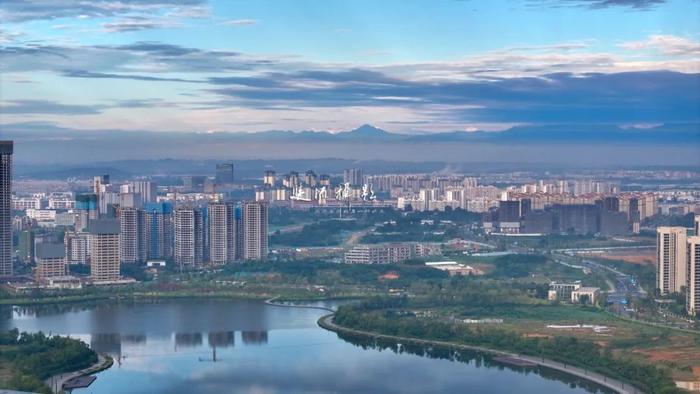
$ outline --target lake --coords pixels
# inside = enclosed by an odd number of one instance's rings
[[[395,345],[382,345],[366,339],[342,338],[317,326],[317,319],[327,312],[320,310],[269,306],[259,301],[208,300],[111,303],[103,302],[32,307],[0,307],[0,329],[7,330],[16,327],[20,330],[66,335],[83,340],[97,351],[110,354],[116,360],[113,367],[100,373],[92,386],[74,393],[338,393],[581,393],[603,391],[598,387],[548,369],[520,370],[491,362],[490,357],[478,354],[462,354],[461,361],[455,361],[452,353],[402,348]]]

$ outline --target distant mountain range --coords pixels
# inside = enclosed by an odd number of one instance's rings
[[[352,130],[343,132],[274,130],[258,132],[138,132],[115,130],[99,130],[83,131],[60,128],[52,125],[26,123],[22,124],[12,124],[0,127],[0,133],[4,138],[20,140],[69,138],[76,140],[161,140],[165,138],[172,140],[205,141],[262,141],[317,142],[374,142],[481,142],[506,143],[510,142],[525,143],[550,143],[585,142],[592,143],[603,142],[650,143],[673,144],[700,143],[700,125],[691,123],[670,125],[623,127],[612,125],[576,125],[518,126],[502,131],[495,132],[477,131],[417,132],[410,134],[394,133],[366,124]]]
[[[524,143],[531,142],[535,143],[598,142],[661,143],[700,143],[700,126],[694,124],[662,125],[651,128],[622,128],[618,126],[564,126],[560,125],[546,126],[518,126],[499,132],[471,131],[429,132],[406,134],[388,132],[368,124],[349,131],[333,133],[325,131],[281,131],[277,130],[253,133],[219,133],[228,136],[234,135],[243,140],[330,142],[435,142],[497,142],[502,143],[513,142]]]
[[[243,132],[159,132],[112,130],[83,130],[69,129],[46,123],[30,122],[0,126],[0,139],[15,140],[15,161],[20,165],[37,164],[51,165],[62,164],[101,163],[114,161],[175,159],[196,160],[222,159],[231,160],[270,160],[330,158],[367,161],[376,160],[409,162],[476,163],[491,163],[502,162],[559,166],[675,165],[700,167],[700,128],[698,124],[651,125],[632,127],[621,127],[613,125],[586,125],[517,126],[500,132],[474,131],[392,133],[367,124],[345,132],[276,130],[251,133]]]

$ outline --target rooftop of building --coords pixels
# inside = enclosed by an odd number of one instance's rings
[[[591,292],[595,292],[600,291],[600,288],[596,287],[582,287],[574,291],[581,293]]]
[[[98,220],[93,220],[89,221],[88,228],[89,233],[98,235],[105,234],[119,234],[120,230],[119,222],[114,219],[100,219]]]
[[[13,152],[13,141],[5,140],[0,140],[0,154],[12,154]]]
[[[40,259],[61,258],[65,258],[65,245],[61,243],[40,243],[36,245],[35,254],[36,258]]]

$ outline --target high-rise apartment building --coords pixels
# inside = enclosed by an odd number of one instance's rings
[[[236,229],[235,206],[231,203],[213,203],[208,206],[209,244],[209,261],[215,265],[222,265],[234,261],[236,257]]]
[[[657,227],[657,287],[662,295],[678,292],[682,292],[682,287],[686,287],[687,273],[687,229],[684,227]]]
[[[695,216],[694,214],[694,235],[696,236],[700,236],[700,214],[696,214]]]
[[[90,243],[90,265],[91,277],[94,282],[107,282],[119,280],[120,276],[119,235],[120,229],[119,222],[113,219],[102,219],[90,221],[88,228]]]
[[[66,250],[66,258],[68,264],[87,264],[89,259],[89,252],[90,244],[89,242],[90,234],[83,232],[66,232],[64,235],[64,242]]]
[[[145,205],[146,226],[145,230],[147,246],[147,259],[167,259],[173,256],[173,250],[174,234],[172,216],[172,204],[167,201],[162,203],[149,203]]]
[[[307,186],[311,186],[312,187],[316,186],[318,178],[316,174],[313,170],[307,170],[304,177],[304,182]]]
[[[686,304],[687,310],[690,315],[697,316],[700,311],[700,235],[688,237],[687,250],[687,300]]]
[[[230,185],[234,183],[234,167],[233,163],[221,163],[216,165],[215,183],[218,185]]]
[[[132,183],[132,192],[141,195],[141,200],[144,204],[149,203],[156,202],[157,196],[157,186],[154,182],[148,181],[136,181]]]
[[[184,176],[183,179],[183,187],[185,192],[204,192],[205,186],[206,181],[207,183],[207,176]]]
[[[345,169],[343,176],[344,183],[349,183],[353,186],[358,186],[363,184],[363,170],[359,168],[353,168],[349,169]]]
[[[76,231],[82,231],[87,228],[88,221],[98,219],[99,215],[99,211],[98,198],[97,194],[78,194],[75,198],[75,210],[76,214],[75,223],[75,227]]]
[[[179,208],[174,211],[173,217],[174,237],[174,261],[181,269],[201,265],[204,259],[204,217],[201,210],[194,208]]]
[[[300,183],[299,175],[298,172],[292,171],[290,172],[284,176],[284,178],[282,182],[283,186],[292,189],[294,189],[298,187]]]
[[[12,220],[11,209],[12,199],[11,195],[12,177],[12,165],[13,145],[13,141],[0,141],[0,276],[11,276],[13,272],[12,259]]]
[[[40,243],[36,245],[36,262],[35,277],[37,282],[42,282],[49,278],[67,275],[67,271],[65,247],[64,244],[54,243]]]
[[[262,202],[245,202],[241,204],[241,224],[240,229],[242,233],[239,236],[241,240],[241,258],[244,260],[262,260],[267,258],[268,250],[268,207],[266,203]]]
[[[120,259],[122,263],[130,264],[145,263],[147,256],[146,221],[145,210],[127,207],[119,209],[120,239]]]
[[[97,176],[93,177],[93,193],[94,193],[99,196],[99,194],[108,191],[108,188],[110,184],[110,179],[109,175],[99,175],[101,176]]]
[[[276,172],[273,170],[266,170],[264,174],[263,180],[263,184],[266,186],[273,187],[276,185]]]
[[[19,235],[19,239],[18,252],[17,257],[20,262],[24,264],[31,264],[34,262],[35,250],[35,232],[32,230],[22,230]]]

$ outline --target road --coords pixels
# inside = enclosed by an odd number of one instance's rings
[[[77,371],[56,375],[45,380],[45,384],[55,393],[59,393],[63,392],[62,387],[67,381],[73,378],[85,375],[89,375],[98,371],[111,367],[112,359],[98,353],[98,361],[90,367]]]
[[[638,280],[632,275],[627,274],[607,265],[586,259],[582,259],[574,264],[569,262],[573,257],[565,255],[555,255],[555,261],[566,266],[583,270],[584,271],[601,273],[608,277],[612,274],[612,278],[606,280],[610,288],[607,294],[607,302],[611,304],[609,308],[613,313],[627,317],[632,317],[632,313],[626,308],[631,298],[643,298],[647,296],[647,292],[640,286]]]

